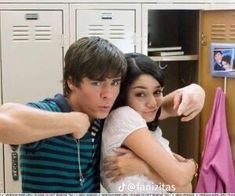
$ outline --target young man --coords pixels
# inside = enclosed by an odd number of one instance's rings
[[[124,55],[113,45],[106,40],[98,37],[84,37],[72,44],[66,54],[65,59],[64,84],[64,95],[57,95],[51,99],[46,99],[40,102],[27,104],[38,109],[18,104],[5,104],[0,109],[0,141],[4,143],[13,144],[21,144],[21,154],[20,156],[23,192],[100,192],[99,166],[101,133],[102,127],[102,119],[106,118],[119,92],[120,84],[122,78],[125,74],[126,68],[126,61]],[[188,120],[194,117],[202,108],[204,101],[204,91],[197,85],[192,85],[175,91],[165,98],[164,107],[169,109],[169,114],[177,116],[177,112],[185,116],[183,120]],[[37,109],[47,110],[43,111]]]
[[[219,51],[214,51],[214,60],[215,62],[214,67],[214,71],[224,71],[225,69],[223,66],[222,61],[223,55],[222,51],[218,50]]]

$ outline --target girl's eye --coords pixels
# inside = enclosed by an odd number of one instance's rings
[[[157,97],[162,95],[162,90],[158,89],[160,90],[156,90],[154,93],[155,97],[156,95]]]
[[[136,93],[136,96],[139,97],[144,97],[146,95],[143,93]]]

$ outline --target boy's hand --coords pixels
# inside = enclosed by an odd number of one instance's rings
[[[178,90],[178,91],[174,98],[174,110],[177,110],[178,115],[182,116],[181,121],[188,121],[194,118],[202,109],[204,104],[205,98],[205,92],[199,85],[195,84],[191,84],[191,85],[185,87]]]
[[[102,167],[104,168],[106,177],[111,178],[112,182],[116,182],[125,177],[140,174],[144,174],[148,168],[147,167],[146,163],[131,151],[129,149],[123,148],[117,148],[113,151],[117,154],[116,155],[110,156],[105,157],[104,164]]]
[[[88,115],[84,113],[78,112],[73,112],[69,113],[70,115],[72,125],[74,125],[73,130],[74,130],[72,134],[75,139],[79,139],[83,137],[86,133],[88,130],[90,126],[90,123]]]

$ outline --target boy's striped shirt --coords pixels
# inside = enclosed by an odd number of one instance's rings
[[[61,136],[53,137],[29,144],[22,145],[20,151],[20,157],[22,180],[22,192],[51,192],[55,193],[62,192],[100,192],[100,176],[99,169],[100,153],[101,131],[101,120],[95,120],[86,134],[79,141],[79,142],[72,138],[71,134]],[[62,95],[56,95],[54,99],[46,99],[40,102],[34,103],[29,103],[30,106],[44,110],[56,112],[71,112],[71,109],[66,100]],[[81,172],[84,179],[82,184],[80,181],[79,163],[78,159],[80,153],[80,158]]]

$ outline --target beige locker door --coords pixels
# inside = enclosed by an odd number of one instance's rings
[[[3,160],[3,146],[0,142],[0,193],[3,193],[4,191],[4,175]]]
[[[2,59],[2,80],[3,102],[16,102],[25,103],[29,101],[34,101],[42,99],[49,96],[53,96],[55,93],[62,92],[63,53],[62,38],[63,31],[62,27],[63,23],[62,18],[62,11],[49,10],[45,11],[29,10],[20,10],[16,11],[1,11],[1,27]],[[20,180],[13,180],[11,166],[11,150],[9,145],[5,145],[5,180],[6,192],[21,192]]]
[[[199,71],[199,75],[200,83],[206,92],[206,98],[204,107],[202,112],[200,116],[200,120],[201,130],[205,131],[205,127],[211,113],[212,109],[212,105],[214,100],[215,92],[216,87],[224,87],[224,78],[216,77],[212,77],[210,73],[210,49],[211,43],[235,43],[235,11],[223,10],[218,10],[216,11],[203,11],[201,17],[201,27],[202,25],[201,34],[201,51]],[[235,159],[235,125],[234,121],[235,111],[235,101],[234,97],[235,83],[235,78],[227,78],[226,103],[226,109],[228,130],[232,147],[234,161]],[[203,146],[204,133],[201,133],[201,150]]]
[[[1,25],[2,59],[3,102],[15,101],[24,103],[30,100],[37,100],[43,98],[43,97],[52,95],[57,92],[61,92],[62,88],[61,79],[62,81],[62,53],[61,39],[62,33],[62,11],[3,11],[1,14]]]
[[[4,144],[0,143],[0,193],[4,192],[4,174],[3,161],[4,163],[3,154],[3,145]],[[1,85],[2,87],[1,82],[2,81],[1,74],[2,76],[1,72],[1,68],[0,70],[0,106],[2,103],[2,90]],[[0,61],[0,65],[1,67],[1,63]],[[0,43],[1,45],[1,41]]]
[[[105,10],[95,9],[80,9],[76,11],[76,35],[77,35],[76,39],[86,36],[99,36],[104,38],[108,40],[114,44],[124,52],[136,52],[135,43],[135,34],[136,30],[135,23],[135,10],[115,10],[109,9]]]

